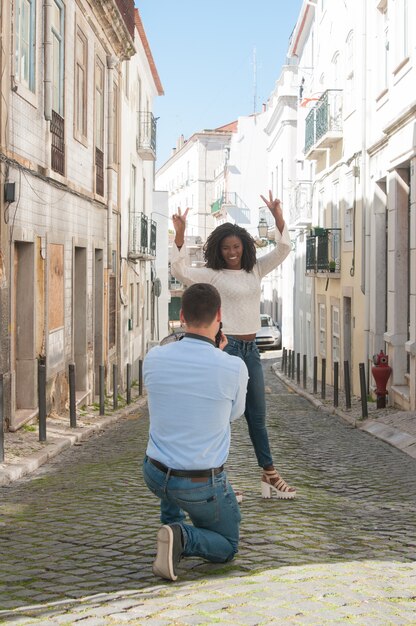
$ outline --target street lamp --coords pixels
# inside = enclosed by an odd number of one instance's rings
[[[268,236],[268,224],[265,218],[263,216],[259,221],[258,228],[257,226],[260,239],[266,239]]]
[[[268,236],[269,226],[266,219],[263,217],[261,217],[257,227],[259,235],[260,241],[256,243],[259,247],[263,247],[271,244],[276,245],[275,239],[270,239]]]

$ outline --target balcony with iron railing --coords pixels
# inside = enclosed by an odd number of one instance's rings
[[[234,192],[224,192],[216,201],[211,204],[211,214],[217,217],[227,217],[227,215],[233,219],[236,224],[250,224],[250,210],[238,194]]]
[[[151,259],[156,257],[156,245],[157,229],[156,222],[150,219],[143,212],[138,212],[130,214],[128,257],[133,260],[140,259]]]
[[[152,113],[147,111],[138,111],[138,133],[136,139],[136,151],[143,160],[156,160],[156,120]]]
[[[306,238],[306,275],[318,275],[322,274],[334,278],[340,278],[341,264],[341,228],[328,229],[324,228],[315,228],[312,234]]]
[[[342,107],[343,99],[341,90],[327,90],[319,99],[317,103],[311,110],[305,120],[305,141],[304,152],[307,159],[316,159],[320,156],[320,151],[331,147],[342,139],[343,133]]]

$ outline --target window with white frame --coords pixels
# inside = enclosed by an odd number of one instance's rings
[[[354,32],[350,31],[346,40],[346,53],[345,57],[346,61],[346,72],[345,95],[344,99],[345,107],[345,113],[348,114],[355,108],[355,86],[354,63],[355,56],[354,53]]]
[[[380,2],[377,8],[377,37],[378,59],[377,68],[378,66],[378,75],[377,79],[378,83],[378,91],[381,92],[385,91],[388,87],[389,57],[389,24],[387,0]]]
[[[322,357],[326,357],[326,308],[325,304],[321,303],[319,305],[319,350]]]
[[[333,55],[332,62],[332,78],[331,82],[332,82],[331,86],[334,90],[339,88],[340,80],[340,55],[338,51]]]
[[[332,306],[332,363],[340,362],[340,336],[339,313],[339,308],[336,306]]]
[[[127,59],[124,63],[124,78],[125,96],[128,100],[129,96],[129,85],[130,81],[129,79],[130,69],[130,63]]]
[[[64,6],[61,0],[53,0],[51,14],[52,48],[52,109],[62,117],[64,116]]]
[[[104,150],[104,86],[105,72],[104,65],[101,60],[97,56],[95,67],[95,145],[102,153]]]
[[[132,164],[131,167],[130,193],[130,213],[134,213],[136,210],[136,168],[134,164]]]
[[[118,84],[114,81],[113,88],[113,133],[112,156],[112,162],[115,167],[118,163],[119,157],[120,129],[119,110],[119,89]]]
[[[344,235],[344,242],[351,242],[353,239],[353,218],[354,196],[354,178],[351,172],[345,177],[345,199],[344,222],[344,227],[343,231]]]
[[[78,25],[76,27],[75,56],[75,84],[74,95],[75,101],[74,112],[75,118],[74,122],[75,138],[86,140],[87,136],[87,57],[88,51],[87,38]]]
[[[395,47],[396,64],[400,64],[405,59],[409,56],[409,38],[408,27],[409,29],[408,20],[408,0],[396,0],[396,19],[395,40],[396,44]]]
[[[332,189],[332,194],[331,221],[332,229],[338,229],[340,225],[339,212],[339,181],[335,180]],[[332,258],[329,260],[335,260],[338,269],[339,268],[341,252],[340,245],[340,241],[339,230],[333,230],[332,235],[331,249],[330,253]]]
[[[319,190],[318,197],[318,223],[321,225],[325,224],[324,223],[324,190],[323,188]]]
[[[36,53],[35,36],[36,21],[35,17],[36,11],[36,0],[16,0],[16,21],[15,44],[15,77],[17,81],[33,92],[35,92],[35,73],[36,61],[35,57]]]

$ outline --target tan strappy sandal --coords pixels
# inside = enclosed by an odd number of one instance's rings
[[[274,496],[281,499],[292,499],[296,497],[296,488],[290,487],[275,469],[272,470],[263,470],[263,473],[261,481],[261,494],[264,499],[268,499]]]

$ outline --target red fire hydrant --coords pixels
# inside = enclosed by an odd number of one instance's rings
[[[388,364],[388,356],[381,350],[379,354],[373,356],[373,360],[372,373],[376,383],[377,408],[386,408],[386,396],[388,392],[386,388],[387,383],[393,369]]]

